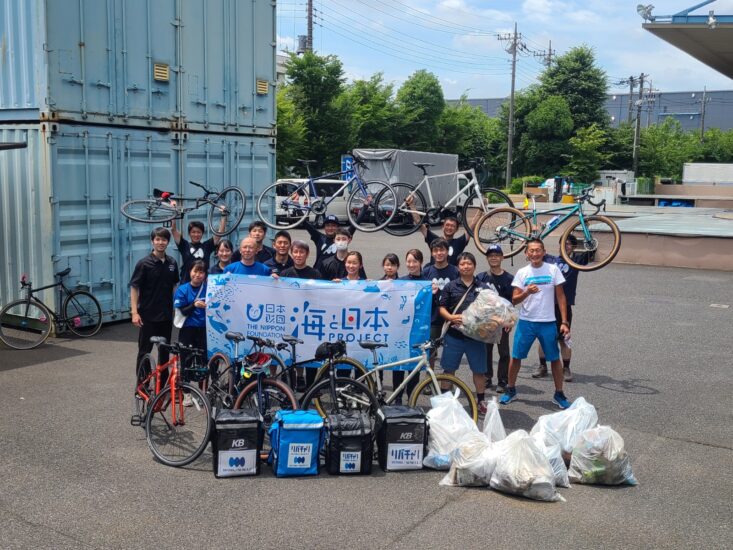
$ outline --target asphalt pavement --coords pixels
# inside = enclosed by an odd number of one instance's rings
[[[0,350],[0,548],[230,548],[477,548],[506,545],[534,548],[733,548],[730,505],[733,498],[733,396],[731,346],[733,331],[733,273],[611,264],[598,272],[580,275],[573,330],[575,380],[565,388],[571,400],[582,395],[597,408],[601,424],[611,426],[623,436],[639,486],[614,488],[577,485],[560,491],[566,503],[540,503],[481,488],[439,487],[443,472],[382,473],[375,463],[372,476],[296,478],[276,479],[265,465],[260,476],[217,480],[213,477],[210,450],[191,466],[175,470],[154,461],[141,428],[130,426],[137,331],[127,322],[108,326],[92,339],[53,339],[35,351]],[[507,430],[530,429],[540,415],[554,412],[551,381],[529,376],[537,363],[534,350],[519,375],[519,400],[500,410]],[[368,276],[381,276],[380,260],[387,251],[400,254],[414,245],[426,248],[418,236],[386,240],[383,234],[356,236],[352,247],[365,255]],[[513,272],[524,262],[520,260],[504,267]],[[468,380],[467,366],[458,371]]]

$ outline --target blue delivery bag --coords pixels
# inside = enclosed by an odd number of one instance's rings
[[[274,421],[269,430],[271,449],[268,461],[272,466],[276,477],[318,475],[320,467],[320,452],[323,446],[325,433],[323,420],[316,411],[299,410],[295,411],[287,410],[277,411]]]

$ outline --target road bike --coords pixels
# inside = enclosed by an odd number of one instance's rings
[[[227,187],[221,191],[213,191],[194,181],[189,182],[203,191],[203,196],[195,198],[175,195],[174,193],[157,189],[153,189],[153,198],[131,200],[122,205],[121,213],[131,220],[140,222],[161,224],[177,219],[182,219],[184,215],[205,205],[209,205],[208,220],[208,227],[215,236],[223,236],[228,235],[237,229],[245,213],[246,198],[243,192],[238,188],[233,186]],[[195,202],[190,206],[182,206],[187,202]]]
[[[54,274],[57,279],[55,283],[34,289],[31,282],[23,274],[20,281],[21,291],[26,293],[25,297],[5,305],[0,312],[0,339],[9,347],[20,350],[26,350],[38,347],[48,338],[53,324],[57,333],[67,330],[80,337],[90,337],[98,333],[102,323],[102,314],[99,302],[90,292],[83,290],[70,290],[63,284],[63,280],[71,271],[70,267]],[[58,303],[62,304],[60,312],[55,311],[44,303],[36,294],[46,289],[59,287]]]
[[[463,381],[451,374],[437,374],[430,365],[429,359],[431,350],[436,349],[442,345],[442,340],[438,339],[411,346],[415,349],[420,349],[421,355],[402,360],[379,364],[377,349],[387,347],[387,343],[367,342],[360,342],[360,347],[371,351],[373,355],[373,367],[366,374],[359,377],[357,381],[365,383],[369,381],[377,387],[376,397],[380,405],[389,405],[401,398],[403,390],[409,386],[411,380],[415,377],[419,378],[422,371],[426,372],[427,377],[419,381],[410,395],[408,403],[412,407],[416,407],[426,412],[431,408],[431,398],[447,391],[455,394],[461,404],[474,421],[478,421],[478,407],[472,391]],[[414,364],[401,383],[388,394],[383,388],[380,373],[388,368]]]
[[[528,239],[535,237],[543,239],[570,218],[576,218],[562,233],[560,241],[560,254],[568,265],[580,271],[591,271],[599,269],[610,263],[620,250],[621,234],[616,224],[609,218],[598,214],[605,205],[605,199],[597,203],[591,200],[591,194],[594,188],[589,186],[576,197],[576,204],[543,211],[545,215],[559,213],[545,224],[538,223],[535,196],[528,192],[527,198],[531,203],[531,209],[526,211],[505,207],[495,209],[481,217],[475,226],[475,240],[478,248],[484,253],[490,245],[497,245],[502,248],[505,258],[514,256],[525,249]],[[583,206],[586,202],[596,209],[590,216],[584,213]],[[577,243],[566,248],[566,243],[572,235]]]
[[[396,196],[397,208],[392,219],[384,228],[386,232],[396,236],[407,236],[418,230],[423,223],[434,224],[440,223],[447,216],[457,217],[469,235],[473,235],[473,223],[476,219],[476,214],[480,212],[485,214],[500,206],[514,207],[511,198],[499,189],[488,187],[482,189],[477,179],[474,168],[443,174],[428,175],[427,169],[435,164],[415,162],[412,164],[422,170],[423,177],[416,187],[411,184],[399,182],[391,184],[392,191]],[[433,185],[438,185],[446,180],[457,182],[457,192],[442,205],[433,198]],[[381,203],[381,198],[377,196],[377,203]]]
[[[277,230],[295,228],[312,215],[325,218],[330,204],[343,194],[349,193],[346,210],[349,222],[357,229],[364,232],[375,232],[385,227],[395,214],[396,196],[389,183],[375,180],[365,181],[357,170],[342,171],[313,177],[310,173],[310,166],[315,160],[298,160],[305,165],[308,175],[308,179],[299,182],[280,180],[267,187],[257,199],[256,210],[259,217],[267,226]],[[351,176],[330,196],[319,195],[316,182],[328,179],[341,179],[342,176]],[[354,156],[354,163],[362,169],[367,169],[366,163]]]
[[[172,356],[169,361],[158,365],[151,354],[146,354],[138,364],[132,416],[130,422],[132,426],[144,426],[148,445],[154,456],[161,462],[169,466],[179,467],[194,462],[204,451],[210,439],[212,411],[210,401],[196,385],[182,380],[182,375],[190,380],[203,379],[208,372],[203,363],[203,351],[176,343],[168,344],[165,337],[154,336],[149,340],[160,348],[168,349]],[[189,366],[180,367],[180,356],[190,354],[192,360]]]

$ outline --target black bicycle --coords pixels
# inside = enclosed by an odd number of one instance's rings
[[[194,181],[189,182],[203,190],[204,196],[196,198],[178,196],[171,192],[153,189],[153,198],[147,199],[137,199],[126,202],[121,208],[121,213],[131,220],[146,223],[155,223],[160,224],[174,220],[183,218],[185,214],[206,205],[210,205],[208,216],[208,225],[212,233],[217,236],[225,236],[236,230],[245,214],[246,198],[243,192],[239,188],[232,186],[226,188],[221,191],[213,191]],[[186,202],[194,202],[194,206],[181,206]]]
[[[38,347],[48,338],[53,324],[57,333],[67,330],[80,337],[90,337],[98,333],[102,323],[102,312],[99,302],[90,292],[83,290],[69,290],[63,283],[63,279],[71,272],[71,268],[67,268],[54,275],[58,279],[55,283],[34,289],[25,274],[21,278],[21,290],[25,292],[25,297],[7,304],[0,311],[0,340],[13,349],[26,350]],[[34,294],[55,287],[59,288],[58,303],[62,305],[60,312],[56,312]]]

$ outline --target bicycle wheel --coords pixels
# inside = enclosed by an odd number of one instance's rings
[[[619,252],[621,243],[621,235],[619,229],[611,219],[604,216],[596,215],[584,218],[587,236],[579,219],[570,226],[561,237],[560,250],[563,259],[572,267],[580,271],[591,271],[599,269],[610,263]],[[577,240],[577,245],[572,246],[573,250],[571,254],[567,254],[565,244],[572,234]]]
[[[337,375],[340,378],[346,378],[359,379],[365,376],[364,380],[369,390],[373,393],[375,392],[375,384],[371,376],[366,376],[370,371],[360,361],[347,357],[343,357],[334,360],[332,366],[328,360],[322,366],[318,368],[313,384],[314,385],[324,379],[328,379],[328,372],[331,367],[339,371],[349,370],[348,377],[341,373]]]
[[[528,218],[519,210],[507,207],[500,207],[492,210],[481,217],[475,227],[474,239],[478,249],[484,254],[490,245],[497,245],[501,247],[505,258],[514,256],[524,249],[527,241],[531,235],[531,225]]]
[[[84,291],[76,291],[68,295],[63,304],[63,312],[67,327],[73,333],[81,337],[91,337],[98,333],[102,324],[102,314],[100,305],[97,299],[91,293]]]
[[[211,405],[199,388],[187,383],[178,383],[176,389],[175,400],[170,385],[163,389],[150,404],[145,424],[146,428],[146,438],[150,449],[156,458],[166,465],[177,467],[191,463],[201,455],[209,442],[211,427]]]
[[[245,213],[246,203],[246,198],[243,192],[237,187],[232,186],[224,189],[219,195],[216,200],[216,204],[212,205],[209,211],[208,218],[209,227],[212,233],[217,236],[223,236],[228,235],[237,229]]]
[[[375,232],[385,227],[391,221],[395,214],[397,202],[395,193],[387,182],[375,181],[363,182],[363,187],[357,184],[347,201],[347,216],[352,226],[363,232]]]
[[[487,188],[482,194],[482,198],[488,209],[484,209],[475,192],[472,192],[462,207],[461,214],[461,220],[465,230],[469,235],[473,236],[473,228],[471,223],[479,212],[490,212],[496,208],[507,207],[514,207],[513,201],[503,192],[494,188]]]
[[[277,230],[292,229],[300,225],[309,215],[312,211],[311,207],[321,205],[312,204],[309,183],[280,182],[273,184],[266,188],[258,198],[256,204],[257,216],[269,227]]]
[[[468,414],[474,421],[478,421],[478,409],[475,397],[468,386],[461,380],[453,375],[445,374],[435,374],[439,386],[435,387],[432,378],[429,376],[418,383],[411,395],[409,401],[410,406],[419,408],[425,412],[431,409],[431,398],[442,393],[449,392],[455,394],[458,388],[458,399]]]
[[[17,300],[5,306],[0,312],[0,339],[9,347],[20,350],[27,350],[39,346],[48,338],[51,328],[51,315],[46,307],[34,299],[29,300]]]
[[[136,369],[136,388],[135,386],[136,393],[139,387],[145,380],[156,368],[156,363],[151,354],[145,354],[141,359]],[[143,388],[142,388],[149,397],[155,392],[155,377],[149,379]]]
[[[384,228],[386,232],[395,236],[404,236],[409,235],[417,231],[424,221],[427,211],[427,206],[424,197],[420,191],[415,189],[412,185],[404,183],[395,183],[391,185],[396,197],[396,203],[398,206],[392,219]],[[412,207],[405,202],[408,196],[412,196]],[[381,203],[381,195],[377,199],[377,204]]]
[[[163,223],[179,217],[179,213],[177,209],[165,203],[158,199],[139,199],[129,201],[123,204],[121,208],[121,213],[126,217],[134,221],[146,223]]]
[[[354,411],[369,414],[372,421],[373,434],[378,428],[378,417],[379,405],[377,399],[365,384],[355,380],[336,377],[335,382],[335,396],[331,390],[330,379],[323,380],[313,385],[301,400],[301,409],[308,410],[316,410],[323,419],[332,414],[353,412]]]
[[[209,397],[212,407],[217,409],[226,408],[232,408],[234,401],[234,372],[228,357],[220,352],[214,353],[208,363],[209,376],[210,380],[207,389],[207,396]]]

